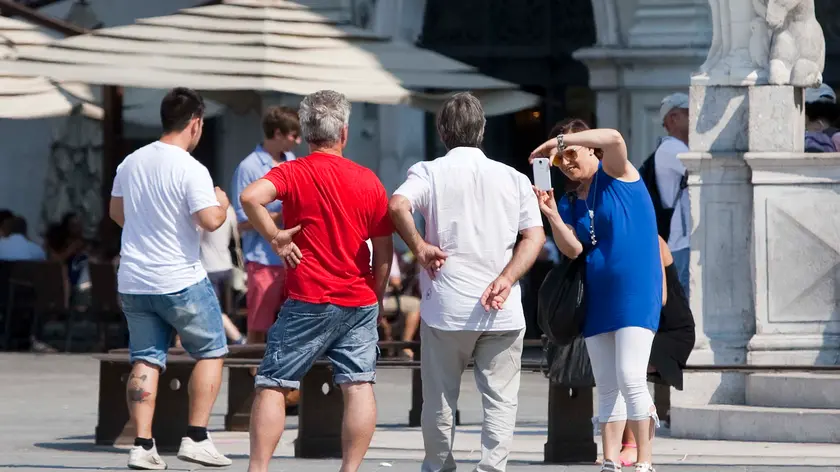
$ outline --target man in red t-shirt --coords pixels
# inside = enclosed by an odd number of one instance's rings
[[[269,333],[265,355],[255,380],[257,390],[251,417],[251,447],[249,472],[265,472],[285,426],[285,394],[299,387],[300,381],[319,356],[326,355],[333,365],[335,383],[341,386],[344,395],[343,472],[357,471],[364,457],[375,429],[376,407],[372,385],[375,381],[378,336],[377,325],[379,310],[388,279],[393,251],[393,227],[387,210],[388,200],[384,187],[372,171],[342,157],[347,142],[350,104],[344,95],[331,91],[320,91],[305,97],[299,111],[302,133],[310,148],[310,155],[274,168],[243,191],[240,198],[250,222],[285,260],[288,270],[286,283],[288,298]],[[284,230],[279,229],[264,206],[276,200],[283,201]],[[367,243],[368,238],[373,244],[373,268]]]

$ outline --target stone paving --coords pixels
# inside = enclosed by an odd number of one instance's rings
[[[118,448],[93,446],[93,432],[96,424],[98,364],[87,355],[54,355],[0,354],[0,470],[25,471],[70,471],[125,470],[126,451]],[[681,440],[669,438],[667,430],[661,430],[654,447],[659,472],[718,471],[840,471],[840,445],[798,444],[776,444]],[[422,453],[422,439],[418,429],[406,427],[410,384],[409,374],[403,371],[385,370],[380,373],[377,386],[379,427],[363,468],[363,472],[384,471],[393,472],[418,471]],[[509,472],[538,471],[597,472],[595,465],[560,466],[541,464],[545,429],[547,385],[539,373],[524,374],[520,401],[519,424]],[[463,423],[456,438],[456,455],[462,471],[472,470],[478,457],[481,412],[478,396],[472,384],[472,375],[464,376],[461,407]],[[234,465],[227,470],[243,471],[247,468],[248,440],[246,433],[229,433],[222,431],[226,399],[224,389],[215,409],[211,425],[213,436],[220,450],[234,459]],[[271,471],[295,471],[305,469],[309,472],[338,471],[338,461],[297,460],[293,458],[292,442],[296,434],[295,419],[290,419],[289,428],[276,452]],[[171,470],[199,470],[171,456],[165,456]]]

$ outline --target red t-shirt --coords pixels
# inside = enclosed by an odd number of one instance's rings
[[[301,231],[292,238],[304,257],[298,267],[288,270],[286,286],[290,298],[310,303],[327,303],[349,307],[367,306],[377,303],[367,239],[392,235],[394,229],[387,209],[388,201],[386,191],[377,176],[369,169],[342,157],[323,153],[315,153],[273,168],[263,177],[273,183],[277,192],[277,199],[283,202],[283,219],[286,229],[301,224]]]

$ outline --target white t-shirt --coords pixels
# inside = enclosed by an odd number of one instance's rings
[[[228,271],[233,269],[233,262],[229,248],[230,242],[233,237],[236,230],[237,217],[232,205],[228,207],[227,218],[223,224],[216,231],[210,232],[200,229],[200,257],[201,263],[205,270],[209,273]]]
[[[525,328],[520,285],[515,283],[502,310],[486,312],[480,304],[480,297],[492,281],[496,279],[511,259],[518,234],[525,229],[543,226],[537,201],[528,178],[511,167],[488,158],[477,148],[460,147],[452,150],[445,156],[430,162],[421,162],[409,168],[407,180],[394,194],[405,196],[411,203],[413,211],[420,212],[426,220],[425,240],[446,252],[448,258],[433,281],[424,270],[420,272],[421,304],[421,318],[431,327],[442,330],[493,331],[517,330]]]
[[[130,154],[117,169],[111,196],[123,198],[125,219],[123,230],[118,275],[118,289],[121,294],[171,294],[198,283],[207,276],[201,264],[199,254],[199,228],[192,215],[200,210],[220,204],[215,197],[214,186],[207,168],[181,148],[157,141]]]
[[[666,208],[672,208],[680,188],[681,181],[686,171],[685,167],[677,156],[682,153],[689,152],[688,146],[677,138],[668,136],[664,138],[655,153],[655,172],[662,205]],[[671,222],[670,236],[668,242],[669,248],[672,252],[688,248],[690,244],[690,232],[691,224],[689,195],[687,187],[682,193],[678,202],[676,202],[675,209]]]

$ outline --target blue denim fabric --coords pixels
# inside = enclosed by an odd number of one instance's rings
[[[228,351],[220,306],[212,285],[206,277],[204,280],[175,293],[161,295],[153,294],[119,294],[128,325],[129,335],[130,362],[142,361],[165,368],[167,353],[176,332],[180,335],[183,347],[193,358],[202,359],[223,357]]]
[[[269,331],[265,355],[255,379],[255,387],[299,389],[301,378],[309,371],[316,359],[326,355],[333,365],[335,384],[362,382],[375,383],[375,368],[379,354],[377,325],[378,305],[355,308],[338,306],[330,304],[312,304],[290,299],[282,307],[277,320]]]
[[[273,167],[274,163],[271,157],[259,144],[254,151],[243,160],[235,170],[231,185],[231,203],[236,213],[239,224],[248,221],[240,202],[240,195],[247,186],[265,176]],[[241,232],[243,257],[246,261],[259,263],[263,265],[282,266],[284,261],[273,251],[270,244],[255,229]],[[275,201],[265,205],[269,212],[278,212],[282,210],[282,202]],[[295,159],[294,153],[288,152],[285,157],[287,162]]]
[[[680,285],[683,287],[686,297],[689,297],[690,273],[689,266],[690,268],[690,248],[686,248],[672,252],[675,267],[678,274]]]

